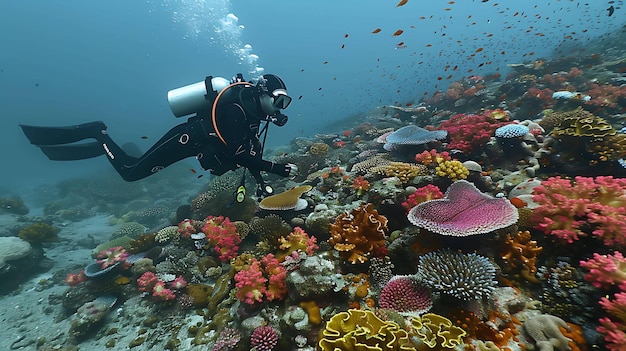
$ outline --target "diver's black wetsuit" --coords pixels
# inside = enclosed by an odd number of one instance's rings
[[[125,181],[134,181],[145,178],[178,161],[193,156],[197,157],[203,169],[209,170],[214,174],[219,175],[242,166],[247,168],[255,178],[260,188],[265,186],[260,172],[264,171],[287,177],[290,169],[287,164],[276,164],[262,159],[262,149],[258,137],[260,118],[247,112],[239,102],[230,102],[219,105],[216,111],[217,134],[210,112],[199,113],[187,121],[172,128],[147,151],[141,157],[135,157],[128,154],[107,135],[106,125],[101,121],[66,127],[44,127],[21,125],[24,132],[31,142],[39,147],[52,160],[76,160],[94,157],[105,154],[110,162]],[[96,139],[97,142],[75,143],[90,138]]]
[[[213,174],[220,175],[239,166],[247,167],[258,182],[262,182],[260,171],[270,172],[283,176],[287,176],[289,171],[284,164],[276,164],[262,159],[262,149],[257,136],[260,125],[258,118],[249,116],[240,104],[232,103],[218,108],[216,114],[216,122],[221,135],[226,142],[225,145],[216,134],[210,115],[200,115],[192,117],[185,123],[179,124],[171,129],[145,153],[140,157],[132,157],[122,150],[105,132],[95,138],[101,142],[108,159],[124,180],[133,181],[144,178],[178,161],[192,156],[196,156],[204,170],[210,170]]]

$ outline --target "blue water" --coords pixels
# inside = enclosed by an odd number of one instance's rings
[[[202,80],[208,75],[230,77],[241,71],[249,79],[252,71],[274,73],[283,77],[295,101],[286,112],[291,119],[285,127],[270,129],[270,147],[286,143],[295,136],[308,136],[321,131],[353,114],[386,104],[414,102],[464,76],[506,72],[506,64],[534,60],[543,56],[566,55],[572,47],[579,49],[624,24],[623,9],[618,8],[613,16],[607,16],[608,1],[502,1],[459,0],[455,3],[411,0],[403,7],[396,7],[397,1],[383,0],[338,1],[325,0],[311,1],[275,0],[270,2],[250,1],[106,1],[67,0],[60,2],[22,0],[0,2],[0,158],[2,162],[1,187],[6,190],[64,179],[111,167],[103,158],[77,162],[51,162],[25,140],[17,124],[65,125],[95,120],[104,120],[112,136],[121,143],[131,141],[146,149],[174,124],[182,122],[171,114],[165,97],[168,90]],[[391,35],[399,28],[405,32],[398,36]],[[375,28],[381,28],[380,33],[372,34]]]

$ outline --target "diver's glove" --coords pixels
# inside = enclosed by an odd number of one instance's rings
[[[270,172],[278,175],[284,177],[293,177],[297,176],[298,168],[295,164],[291,163],[286,163],[288,164],[272,164],[272,169]]]
[[[274,124],[280,127],[280,126],[284,126],[287,122],[289,117],[281,113],[277,113],[276,115],[270,117],[270,121]]]

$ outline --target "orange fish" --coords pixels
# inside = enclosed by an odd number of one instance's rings
[[[405,5],[408,1],[409,0],[407,0],[402,0],[395,6],[398,7]]]
[[[393,34],[393,36],[397,36],[401,35],[404,31],[401,29],[396,30]]]
[[[375,29],[370,33],[375,34],[381,32],[381,28],[377,28]]]
[[[510,199],[511,204],[512,204],[517,208],[522,208],[527,206],[528,204],[524,201],[517,197],[514,197]]]

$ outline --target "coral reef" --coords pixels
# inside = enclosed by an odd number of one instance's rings
[[[42,222],[29,225],[25,227],[19,231],[18,237],[32,244],[41,244],[47,242],[57,241],[59,229],[49,224]]]

